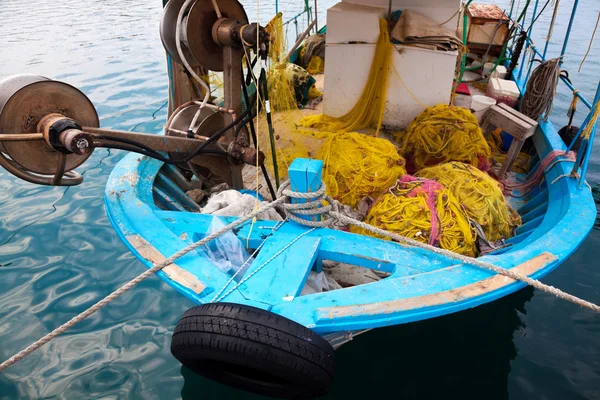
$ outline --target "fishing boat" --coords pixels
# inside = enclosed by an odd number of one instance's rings
[[[105,193],[106,212],[117,234],[148,269],[141,278],[104,302],[101,306],[153,273],[198,306],[186,311],[173,333],[171,352],[185,366],[206,377],[247,391],[283,398],[312,398],[326,394],[333,381],[335,350],[359,334],[377,328],[433,318],[491,302],[533,284],[563,263],[581,244],[596,221],[596,207],[585,177],[594,139],[600,99],[600,84],[594,102],[587,101],[560,70],[578,8],[575,0],[562,53],[554,60],[533,44],[525,10],[505,10],[449,0],[428,1],[393,0],[382,5],[368,0],[336,3],[328,12],[327,26],[319,27],[314,16],[293,47],[279,56],[279,63],[301,64],[309,49],[321,48],[325,55],[323,101],[295,111],[305,118],[321,111],[331,116],[324,124],[343,121],[341,132],[356,131],[381,145],[407,149],[392,132],[414,130],[422,116],[429,118],[439,110],[463,114],[468,119],[450,123],[460,136],[470,125],[486,144],[494,134],[508,150],[495,169],[468,160],[447,158],[448,168],[466,170],[474,182],[481,173],[502,191],[501,202],[518,222],[498,241],[466,212],[464,227],[456,228],[466,205],[458,205],[447,226],[440,208],[420,207],[431,219],[410,238],[380,223],[382,216],[370,218],[380,195],[399,201],[446,190],[441,176],[432,179],[418,172],[437,163],[419,167],[418,157],[393,152],[391,164],[374,172],[377,177],[398,167],[404,171],[381,191],[351,202],[332,190],[331,163],[331,157],[296,157],[282,170],[280,163],[285,151],[302,147],[292,135],[319,136],[314,124],[301,134],[286,126],[291,114],[275,109],[268,58],[277,43],[273,31],[249,21],[243,6],[234,0],[166,0],[160,30],[169,70],[169,114],[164,136],[102,129],[95,108],[83,93],[68,84],[39,76],[20,75],[0,81],[0,165],[19,178],[42,185],[77,185],[84,179],[75,171],[98,146],[130,151],[110,174]],[[548,120],[556,87],[562,81],[590,111],[583,125],[559,130]],[[477,82],[466,82],[470,72],[489,86],[499,85],[498,103],[479,113],[480,121],[459,103],[478,112],[467,92],[477,92]],[[365,100],[373,125],[348,130],[348,117]],[[322,72],[295,84],[294,103],[323,80]],[[443,27],[434,40],[407,34],[414,20],[420,28]],[[222,102],[211,91],[209,71],[223,72]],[[485,57],[468,66],[465,46]],[[500,99],[506,86],[518,88],[517,98]],[[444,235],[451,231],[464,236],[445,246]],[[406,28],[395,43],[394,17]],[[549,96],[527,97],[537,86],[541,84]],[[521,149],[527,155],[523,171],[515,171]],[[291,18],[288,23],[317,10],[307,4],[305,12]],[[391,49],[392,54],[378,65],[381,49]],[[488,29],[493,33],[490,43],[477,39]],[[404,162],[416,170],[415,177],[406,173]],[[539,17],[536,2],[530,27]],[[368,196],[374,201],[357,214]],[[377,139],[362,128],[377,129]],[[491,70],[481,73],[491,58]],[[542,110],[532,117],[525,110]],[[443,201],[456,196],[444,192]],[[361,163],[364,154],[347,168]],[[507,76],[494,74],[503,67]],[[407,227],[418,223],[408,218]]]

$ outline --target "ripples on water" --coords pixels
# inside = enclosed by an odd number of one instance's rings
[[[331,398],[379,397],[436,398],[442,397],[475,398],[598,398],[600,365],[597,318],[590,313],[546,295],[525,290],[496,303],[436,320],[379,330],[360,337],[338,352],[338,374]],[[102,197],[107,176],[123,153],[99,149],[83,167],[85,179],[81,186],[67,189],[40,187],[19,181],[0,170],[0,359],[6,358],[80,312],[144,270],[142,265],[131,255],[116,236],[104,212]],[[39,1],[3,0],[0,10],[0,78],[17,73],[37,73],[76,85],[90,97],[102,117],[156,101],[156,105],[102,121],[103,127],[159,133],[167,113],[161,102],[167,92],[164,54],[157,31],[161,9],[159,0],[129,1],[121,0]],[[257,398],[208,381],[182,369],[169,352],[170,334],[182,312],[193,304],[156,278],[150,278],[93,316],[0,375],[0,398],[132,398]],[[598,273],[591,267],[600,241],[600,220],[591,236],[568,262],[548,277],[545,281],[595,302],[600,302]],[[592,4],[580,5],[580,19],[573,36],[572,56],[565,65],[573,72],[586,49],[595,15]],[[589,98],[593,95],[599,64],[597,44],[582,73],[573,78]],[[595,186],[594,198],[600,204],[600,167],[596,156],[591,166],[590,183]],[[570,96],[562,90],[557,100],[557,123],[563,125]],[[560,15],[551,52],[556,51],[568,20]],[[280,3],[287,16],[294,15],[302,5]],[[262,22],[274,13],[272,7],[261,6]],[[254,3],[246,7],[251,20],[257,11]],[[322,22],[325,9],[333,2],[321,2]]]

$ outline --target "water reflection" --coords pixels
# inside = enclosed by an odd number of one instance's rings
[[[525,304],[533,298],[534,290],[529,287],[496,302],[458,313],[420,322],[375,330],[356,338],[337,351],[336,370],[336,382],[327,399],[371,398],[434,399],[448,398],[465,399],[508,399],[508,376],[511,370],[511,361],[517,356],[518,350],[513,340],[514,334],[526,328],[521,316],[525,311]],[[199,376],[190,370],[182,367],[181,372],[185,382],[181,394],[183,399],[214,398],[243,399],[261,399],[265,398],[224,386]]]

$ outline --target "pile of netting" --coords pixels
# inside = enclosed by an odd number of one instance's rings
[[[323,180],[327,187],[328,195],[346,205],[356,208],[363,197],[370,196],[376,197],[393,186],[398,178],[406,174],[405,161],[399,154],[397,149],[390,141],[354,132],[347,132],[327,135],[316,157],[324,162]]]
[[[492,242],[510,237],[514,228],[521,224],[520,217],[506,202],[499,183],[487,174],[470,165],[458,162],[451,162],[423,169],[416,174],[423,178],[434,179],[446,188],[460,203],[464,208],[469,218],[481,226],[488,240]]]
[[[316,35],[312,35],[307,38],[300,49],[298,63],[312,75],[320,74],[324,73],[325,53],[325,34],[318,34]]]
[[[280,63],[271,67],[268,73],[268,80],[270,103],[273,111],[298,110],[298,104],[306,104],[310,98],[310,91],[315,81],[309,73],[297,65],[292,63]]]
[[[470,226],[468,218],[460,203],[451,192],[436,181],[404,175],[389,192],[380,196],[370,209],[366,217],[365,222],[390,232],[467,256],[475,256],[477,251],[475,230]],[[370,232],[353,226],[351,232],[367,235],[377,236]]]
[[[289,62],[285,56],[286,44],[282,18],[282,14],[278,13],[267,25],[265,29],[269,33],[270,39],[269,56],[270,66],[267,74],[268,80],[270,103],[273,111],[279,111],[298,110],[298,104],[305,105],[312,96],[317,97],[323,94],[317,93],[313,87],[315,82],[310,73],[300,66]]]
[[[402,148],[401,152],[406,159],[409,172],[414,172],[426,167],[450,161],[459,161],[483,168],[487,163],[491,154],[489,145],[485,139],[475,116],[467,109],[459,107],[440,104],[425,110],[409,125],[406,131],[398,133],[396,137]]]
[[[490,145],[498,150],[500,142],[496,136],[486,141],[474,115],[467,109],[445,105],[434,106],[421,113],[397,139],[401,146],[400,150],[389,140],[376,137],[382,125],[393,48],[390,41],[386,22],[384,18],[380,22],[380,33],[366,86],[356,105],[342,117],[337,118],[321,115],[302,116],[298,111],[297,85],[292,84],[299,76],[287,62],[272,65],[269,75],[270,90],[276,136],[277,163],[281,172],[296,158],[306,157],[321,159],[324,163],[323,180],[327,186],[328,195],[345,205],[355,208],[364,207],[363,199],[370,197],[375,201],[367,213],[365,222],[389,231],[461,254],[471,256],[477,256],[477,231],[470,221],[478,223],[489,241],[510,237],[514,228],[520,224],[520,218],[506,203],[498,183],[474,166],[487,167],[491,154]],[[409,159],[413,170],[420,171],[416,177],[407,174]],[[372,233],[353,227],[352,232],[368,235]],[[269,148],[263,138],[262,149]],[[375,136],[357,132],[375,132]],[[265,123],[261,121],[261,129],[266,129]]]

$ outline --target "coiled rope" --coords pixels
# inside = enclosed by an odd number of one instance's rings
[[[281,204],[290,220],[311,228],[330,227],[340,222],[346,225],[352,225],[371,232],[411,246],[427,250],[459,261],[463,263],[483,268],[525,283],[535,288],[594,311],[600,313],[600,306],[564,292],[552,286],[544,284],[539,281],[513,271],[496,266],[492,264],[428,245],[370,225],[347,216],[339,212],[341,205],[326,195],[326,188],[324,184],[316,192],[294,192],[290,190],[290,184],[288,180],[280,185],[278,199],[257,209],[246,216],[242,217],[219,230],[188,246],[139,275],[89,308],[0,364],[0,372],[13,365],[22,359],[97,311],[144,280],[190,252],[231,230],[251,220],[261,213],[273,208]],[[322,221],[306,220],[301,217],[319,215],[323,217]],[[298,199],[311,200],[304,203],[286,203],[291,199]],[[327,201],[328,205],[322,206],[322,201]],[[309,234],[310,230],[301,235]],[[243,282],[252,277],[248,276]],[[267,261],[271,261],[276,255]]]
[[[521,102],[520,111],[527,116],[537,121],[543,115],[545,121],[552,112],[554,105],[558,81],[560,77],[560,63],[563,57],[559,57],[542,62],[533,72],[527,84],[526,91]]]

